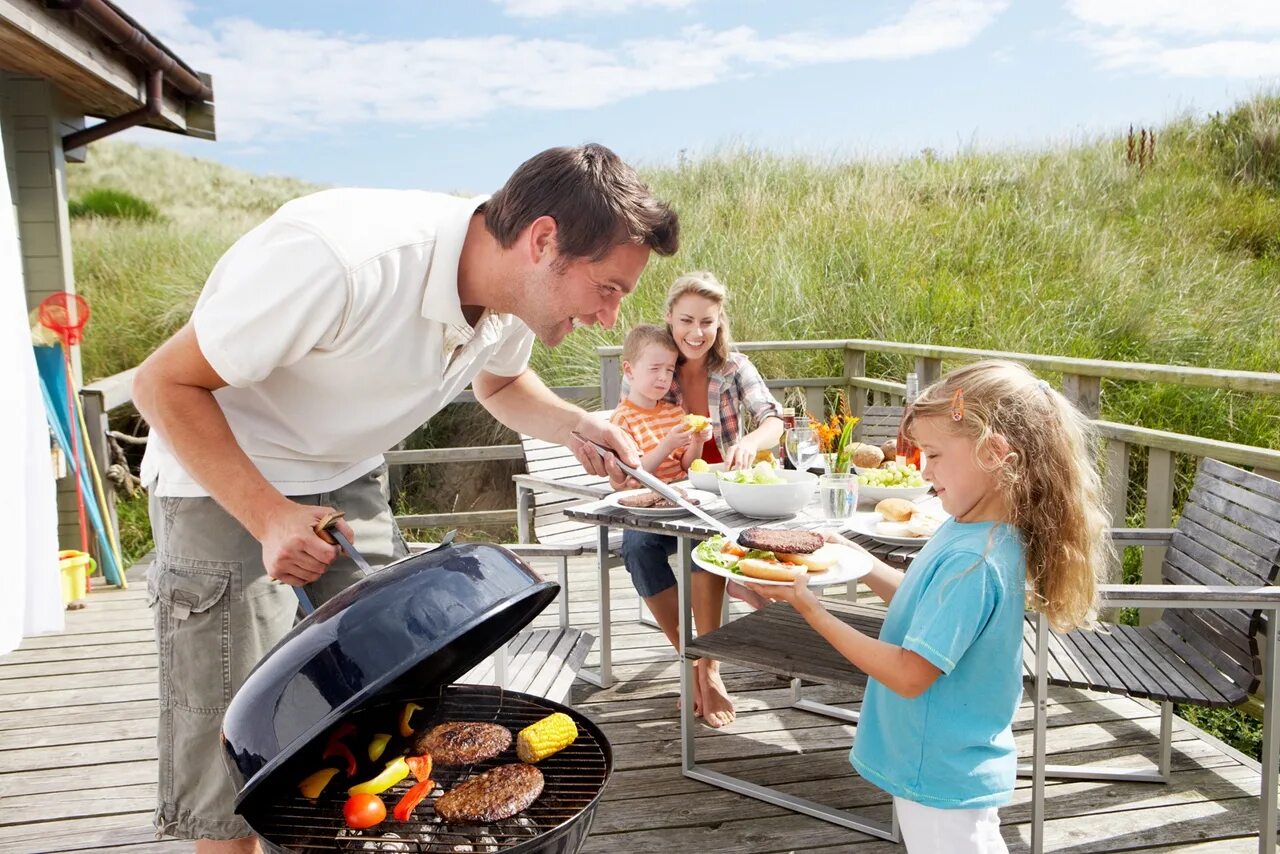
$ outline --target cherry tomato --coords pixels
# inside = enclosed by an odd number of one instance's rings
[[[348,798],[343,809],[345,821],[348,827],[355,829],[366,829],[381,823],[386,817],[386,807],[381,798],[372,794],[357,794]]]

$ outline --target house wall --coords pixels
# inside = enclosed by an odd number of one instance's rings
[[[6,172],[15,205],[23,273],[23,282],[28,310],[36,308],[47,295],[63,290],[75,292],[66,191],[65,161],[60,136],[76,126],[78,118],[47,80],[0,72],[0,122],[3,122]],[[62,548],[78,548],[80,542],[74,480],[69,476],[58,481],[59,540]],[[72,347],[73,373],[79,385],[82,381],[79,347]],[[5,288],[19,283],[0,283]]]

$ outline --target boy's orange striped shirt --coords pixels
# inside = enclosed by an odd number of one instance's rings
[[[624,398],[610,417],[610,421],[626,430],[636,442],[642,454],[647,454],[656,448],[672,429],[683,421],[685,414],[681,408],[667,401],[661,401],[653,408],[643,408]],[[655,474],[662,481],[671,482],[683,479],[685,471],[682,461],[684,450],[683,446],[662,462]]]

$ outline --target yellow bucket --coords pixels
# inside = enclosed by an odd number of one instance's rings
[[[96,562],[89,554],[76,550],[62,550],[58,554],[61,573],[63,599],[65,606],[85,597],[88,591],[88,577],[96,570]]]

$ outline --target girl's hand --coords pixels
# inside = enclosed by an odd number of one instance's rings
[[[754,465],[756,455],[759,449],[752,440],[744,438],[729,448],[723,455],[727,470],[747,469]]]
[[[848,547],[857,551],[869,554],[866,549],[835,531],[830,529],[819,531],[825,542],[839,544]]]
[[[747,587],[757,594],[770,601],[785,601],[798,611],[821,606],[812,590],[808,586],[808,580],[807,575],[802,575],[795,580],[794,585],[766,585],[749,582],[744,582]]]

